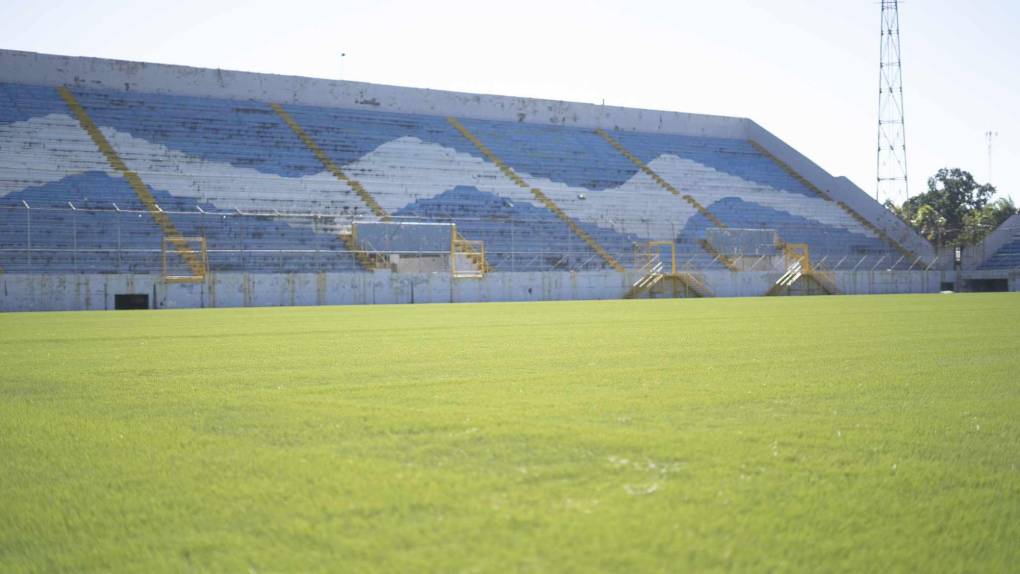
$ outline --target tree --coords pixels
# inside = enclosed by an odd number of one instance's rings
[[[1009,199],[1004,199],[988,204],[997,189],[989,184],[978,184],[969,172],[956,168],[943,168],[928,180],[928,191],[908,199],[900,208],[887,203],[888,207],[928,240],[940,245],[956,245],[979,242],[996,226],[1018,210]]]
[[[1011,198],[1001,198],[998,200],[990,203],[981,209],[976,210],[965,216],[963,231],[960,238],[962,244],[971,245],[979,243],[984,239],[986,235],[1003,223],[1018,211]]]
[[[933,238],[937,242],[945,235],[947,222],[945,218],[938,213],[934,208],[929,205],[921,205],[912,218],[908,220],[911,226],[926,238]]]

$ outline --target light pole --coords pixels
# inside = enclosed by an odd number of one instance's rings
[[[346,53],[341,52],[340,55],[340,75],[339,79],[342,80],[344,79],[344,73],[343,75],[344,67],[344,59],[346,55]]]
[[[994,139],[998,137],[998,132],[989,130],[985,134],[987,141],[988,166],[987,173],[987,182],[992,184],[992,157],[993,143]]]

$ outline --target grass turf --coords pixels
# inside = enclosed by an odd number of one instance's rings
[[[50,570],[647,571],[706,570],[1009,571],[1020,561],[1020,295],[980,295],[784,298],[16,314],[0,315],[0,571]]]

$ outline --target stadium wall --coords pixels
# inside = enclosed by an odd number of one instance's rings
[[[372,273],[265,274],[225,273],[211,274],[204,283],[190,284],[165,283],[158,275],[86,274],[0,275],[0,312],[55,310],[114,310],[116,294],[146,294],[152,308],[178,308],[334,305],[614,299],[621,299],[638,276],[632,273],[590,272],[492,273],[481,279],[455,279],[446,274],[418,274],[394,273],[385,270]],[[843,294],[905,293],[936,293],[943,283],[956,280],[952,272],[928,271],[859,271],[834,273],[834,281]],[[718,297],[762,296],[775,283],[778,273],[717,271],[700,274]],[[1011,279],[1012,290],[1020,290],[1020,275]]]

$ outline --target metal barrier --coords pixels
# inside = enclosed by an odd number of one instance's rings
[[[0,216],[5,223],[0,232],[0,266],[8,273],[50,271],[81,273],[162,273],[162,235],[145,209],[123,209],[114,204],[100,206],[68,202],[66,206],[33,206],[23,202],[19,205],[0,205]],[[192,210],[165,211],[183,235],[204,240],[208,272],[319,272],[363,270],[354,253],[345,247],[340,234],[351,230],[354,222],[376,220],[370,215],[346,213],[330,214],[289,211],[210,211],[197,206]],[[392,217],[390,221],[456,223],[461,239],[481,236],[496,237],[483,245],[486,271],[592,271],[608,269],[606,261],[560,221],[486,217],[470,218],[438,210],[427,217]],[[682,228],[667,227],[680,241],[647,242],[634,240],[624,245],[606,245],[626,270],[640,270],[649,260],[649,250],[656,249],[673,274],[723,267],[719,256],[711,257],[697,245],[698,237],[684,237]],[[895,253],[823,256],[812,264],[821,271],[923,270],[932,268],[935,262],[925,265]],[[773,263],[767,255],[745,255],[744,271],[772,271]],[[618,220],[605,220],[603,227],[652,230],[651,222],[643,220],[626,224]],[[383,256],[423,257],[424,252],[383,252]],[[466,272],[472,266],[463,264],[478,257],[463,252],[464,260],[455,264]],[[470,244],[461,244],[466,252]]]

